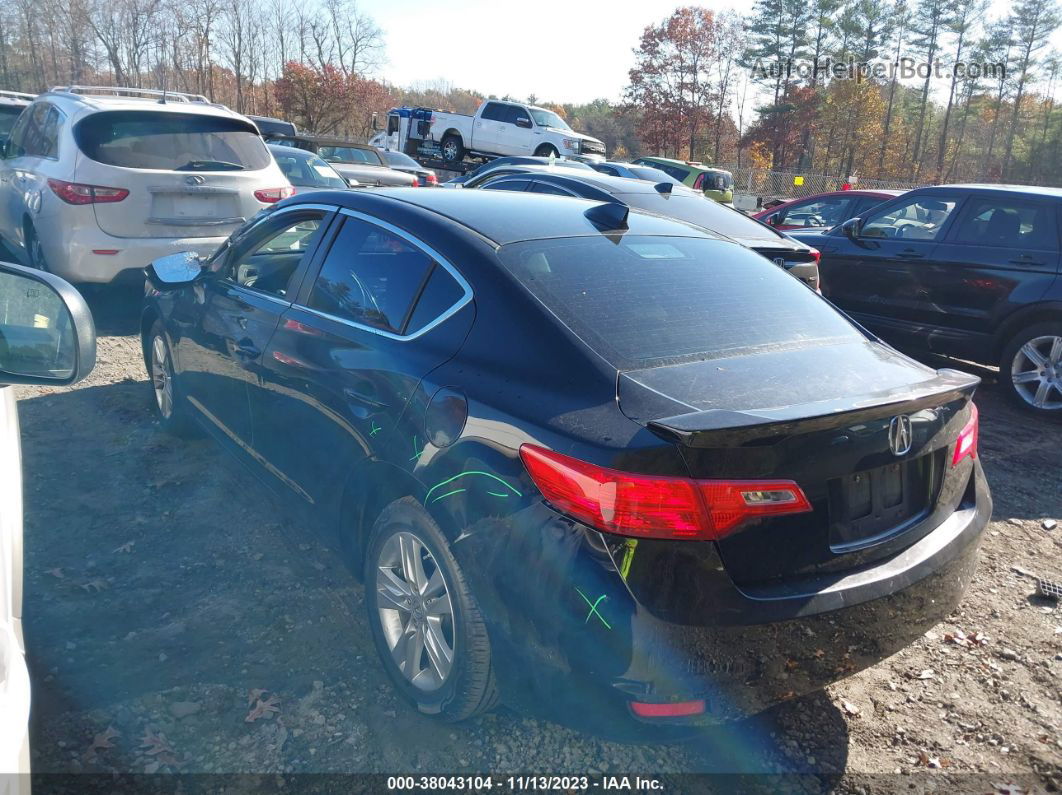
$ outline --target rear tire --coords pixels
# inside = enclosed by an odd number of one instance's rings
[[[33,225],[27,221],[24,233],[27,256],[30,267],[49,273],[49,269],[40,239]]]
[[[446,135],[441,142],[441,149],[443,160],[450,163],[457,163],[462,161],[466,154],[466,150],[460,137],[455,135]]]
[[[421,712],[444,722],[459,722],[493,708],[498,699],[486,626],[476,601],[440,528],[415,498],[406,496],[387,505],[372,527],[365,559],[365,601],[374,642],[382,663],[399,694]]]
[[[1004,347],[1000,362],[1000,380],[1009,398],[1021,408],[1041,416],[1062,417],[1062,321],[1048,321],[1030,326],[1016,333]]]
[[[152,326],[147,341],[145,355],[152,395],[152,407],[162,429],[172,435],[185,438],[197,435],[197,428],[190,415],[190,411],[172,364],[173,360],[171,351],[160,320],[156,320]]]

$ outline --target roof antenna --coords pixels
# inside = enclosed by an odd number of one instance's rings
[[[627,220],[630,206],[616,201],[608,201],[594,206],[585,211],[584,216],[601,229],[607,230],[628,229]]]

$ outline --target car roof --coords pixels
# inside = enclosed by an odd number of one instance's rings
[[[838,197],[850,196],[895,197],[902,195],[908,191],[904,190],[884,189],[852,189],[848,190],[829,191],[785,200],[786,204],[820,198],[837,196]],[[769,208],[773,210],[778,208]]]
[[[970,184],[951,184],[935,186],[929,186],[915,190],[924,191],[941,191],[951,189],[957,189],[981,192],[1005,192],[1020,193],[1058,198],[1062,196],[1062,188],[1027,185],[998,184],[972,183]]]
[[[719,171],[728,173],[725,169],[705,164],[704,163],[694,164],[678,159],[650,156],[643,156],[637,159],[648,160],[654,162],[674,165],[689,169],[705,171]]]
[[[49,101],[73,113],[83,111],[82,115],[99,111],[130,110],[140,110],[169,113],[205,115],[241,120],[253,124],[244,116],[221,104],[195,100],[191,101],[176,100],[172,97],[166,102],[161,102],[161,97],[149,96],[140,97],[85,93],[79,93],[76,87],[59,87],[40,94],[36,99]]]
[[[305,159],[318,158],[320,157],[315,153],[295,147],[268,143],[266,145],[272,154],[287,155],[293,155],[297,158]]]
[[[530,240],[600,235],[603,231],[586,217],[585,211],[604,203],[598,201],[525,192],[465,190],[431,190],[408,188],[381,188],[370,191],[320,191],[312,194],[315,204],[333,204],[350,209],[375,212],[382,219],[388,219],[388,206],[397,201],[457,223],[498,246]],[[708,231],[695,226],[630,208],[626,234],[720,239]],[[274,205],[280,207],[300,203],[297,197]]]

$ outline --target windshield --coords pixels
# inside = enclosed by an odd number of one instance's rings
[[[347,183],[337,171],[328,163],[316,155],[295,154],[293,150],[274,150],[273,155],[282,172],[292,185],[299,187],[342,188],[347,187]]]
[[[568,125],[559,115],[552,111],[541,109],[531,108],[530,112],[536,125],[543,127],[549,127],[564,130],[568,130],[572,129]]]
[[[748,350],[796,344],[805,345],[864,339],[844,317],[797,280],[756,253],[730,242],[692,238],[625,236],[621,240],[593,237],[527,241],[503,246],[497,254],[509,272],[566,325],[617,368],[627,369],[678,358],[718,358]]]
[[[376,149],[365,149],[354,147],[332,146],[320,146],[317,152],[325,161],[349,164],[364,164],[378,166],[385,165]]]
[[[135,111],[105,111],[88,116],[76,125],[74,132],[79,148],[87,157],[105,164],[136,169],[196,171],[229,171],[258,170],[266,167],[271,159],[264,143],[255,130],[237,119],[200,114],[188,114],[139,110]]]

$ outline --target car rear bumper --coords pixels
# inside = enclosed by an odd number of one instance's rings
[[[48,235],[49,230],[42,228],[39,232],[49,270],[73,283],[132,283],[143,279],[142,269],[153,260],[165,255],[185,251],[192,251],[208,257],[224,242],[227,236],[184,238],[119,238],[104,233],[94,224],[79,224],[75,228]]]
[[[979,465],[974,468],[970,498],[933,531],[894,556],[853,571],[752,588],[738,588],[716,567],[702,571],[703,582],[689,582],[689,569],[678,565],[653,567],[661,589],[689,589],[690,600],[719,597],[719,614],[699,616],[696,626],[660,616],[635,600],[623,577],[624,561],[614,554],[603,558],[597,534],[560,517],[537,528],[539,538],[550,538],[561,547],[525,563],[534,575],[519,574],[487,584],[488,597],[480,598],[482,583],[474,583],[488,620],[503,699],[530,711],[545,711],[554,719],[570,719],[585,728],[605,731],[634,717],[629,704],[705,701],[705,713],[679,718],[651,718],[651,723],[712,724],[756,714],[780,702],[808,693],[878,662],[913,642],[955,609],[974,572],[980,537],[991,515],[991,499]],[[468,543],[467,548],[483,563],[485,552]]]

